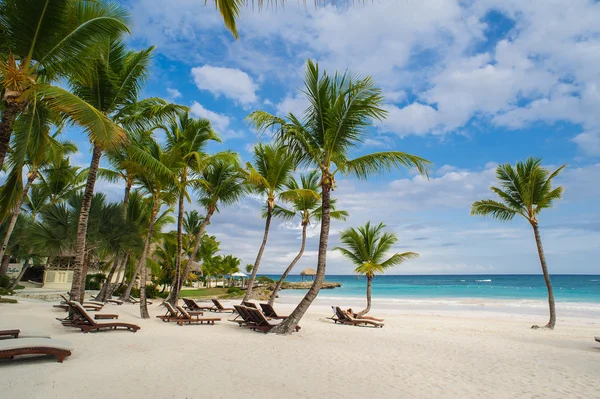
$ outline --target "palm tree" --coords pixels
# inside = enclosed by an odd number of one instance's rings
[[[471,211],[472,215],[490,216],[501,221],[510,221],[517,215],[524,217],[532,226],[545,283],[547,288],[550,317],[549,321],[544,328],[554,329],[556,322],[555,304],[552,286],[539,231],[538,215],[543,209],[552,207],[555,201],[560,199],[564,190],[562,186],[552,188],[552,181],[566,166],[566,164],[551,172],[541,166],[541,158],[530,157],[524,162],[518,162],[514,168],[509,164],[504,164],[497,167],[496,172],[496,177],[501,187],[490,187],[492,191],[498,195],[500,201],[490,199],[477,201],[472,204]]]
[[[48,88],[48,83],[65,76],[69,76],[83,64],[80,59],[85,59],[85,55],[95,52],[98,42],[128,31],[126,24],[127,15],[124,8],[112,2],[73,0],[37,0],[33,1],[11,0],[1,0],[0,5],[0,83],[2,118],[0,125],[0,169],[2,169],[11,138],[14,123],[18,115],[23,112],[34,112],[37,105],[45,100],[39,89]],[[111,130],[105,115],[88,113],[84,116],[80,114],[75,117],[75,121],[88,126],[105,124]],[[67,102],[59,105],[63,107],[73,106]]]
[[[267,243],[271,220],[276,198],[288,195],[306,195],[306,190],[286,190],[297,164],[293,155],[283,146],[278,146],[258,144],[254,148],[254,165],[247,163],[248,175],[248,179],[254,192],[261,195],[266,196],[265,226],[263,239],[256,257],[252,272],[248,280],[248,286],[243,301],[249,300],[251,296],[253,286],[263,253]],[[316,196],[313,191],[312,196]]]
[[[383,100],[381,90],[375,86],[370,77],[360,78],[347,73],[329,76],[325,73],[320,74],[318,65],[309,60],[305,80],[305,93],[310,104],[300,119],[291,113],[283,119],[261,111],[253,112],[248,118],[259,131],[274,129],[276,141],[286,145],[302,164],[318,169],[321,173],[322,216],[317,265],[317,274],[311,287],[289,318],[271,331],[279,333],[291,333],[319,292],[323,282],[326,270],[326,258],[330,224],[330,208],[331,192],[334,187],[336,174],[355,176],[361,179],[402,167],[415,168],[422,174],[426,174],[425,167],[429,164],[427,160],[404,152],[392,151],[367,154],[353,159],[349,159],[350,152],[362,142],[367,135],[367,128],[373,125],[373,121],[383,119],[387,113],[380,107]]]
[[[384,260],[388,252],[398,239],[395,233],[384,233],[385,224],[381,223],[375,227],[368,222],[364,225],[357,228],[349,228],[342,231],[340,237],[341,243],[346,247],[337,247],[333,249],[340,251],[344,257],[353,263],[356,267],[354,271],[359,274],[365,275],[367,279],[367,307],[357,314],[357,318],[360,318],[371,310],[371,301],[372,281],[377,273],[382,274],[388,269],[402,263],[407,260],[417,258],[419,254],[412,252],[396,253]]]
[[[216,159],[213,163],[200,173],[199,177],[203,183],[198,185],[197,189],[199,197],[198,202],[205,209],[206,214],[198,229],[194,245],[183,273],[178,285],[174,284],[168,297],[167,301],[171,303],[176,303],[180,289],[192,266],[196,261],[200,247],[206,228],[215,212],[219,213],[219,204],[230,205],[238,202],[247,190],[245,183],[244,177],[240,172],[238,165],[230,159]]]
[[[306,238],[307,228],[313,219],[319,221],[321,216],[320,199],[320,191],[318,171],[313,169],[309,174],[301,176],[301,186],[293,177],[288,185],[288,189],[292,190],[303,189],[312,191],[316,194],[310,197],[304,196],[298,196],[290,199],[292,210],[286,209],[276,204],[273,211],[274,216],[290,220],[299,216],[301,220],[302,232],[301,246],[299,252],[286,269],[277,283],[269,299],[268,304],[273,305],[274,301],[286,278],[293,268],[303,255],[306,243]],[[335,211],[335,200],[332,198],[330,216],[332,219],[345,221],[349,214],[343,210]]]
[[[155,223],[160,207],[164,204],[170,204],[174,202],[175,174],[173,171],[170,179],[158,174],[151,170],[148,170],[138,177],[138,184],[140,185],[141,191],[149,195],[152,209],[149,220],[148,231],[146,236],[143,250],[136,269],[140,271],[140,314],[142,318],[150,318],[147,306],[145,287],[146,289],[147,272],[146,261],[154,231]],[[172,154],[163,151],[159,143],[155,141],[150,145],[148,145],[146,149],[151,156],[166,167],[173,169],[173,159]]]
[[[220,142],[218,135],[212,130],[210,121],[203,119],[195,119],[190,117],[188,111],[171,120],[163,128],[167,136],[166,148],[176,159],[178,174],[178,191],[179,189],[177,228],[177,248],[173,286],[179,287],[179,279],[181,275],[181,265],[183,246],[183,225],[185,212],[184,207],[185,201],[190,199],[187,193],[188,186],[193,183],[205,184],[204,181],[194,180],[195,176],[209,165],[211,158],[205,151],[208,141]]]

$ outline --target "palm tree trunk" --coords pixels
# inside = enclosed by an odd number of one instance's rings
[[[555,302],[553,292],[553,290],[546,262],[539,229],[537,222],[531,222],[532,225],[536,242],[539,257],[543,273],[544,278],[548,293],[548,299],[550,316],[548,324],[543,328],[547,328],[553,330],[555,326],[556,322]],[[539,328],[538,326],[534,326],[531,328]]]
[[[181,276],[181,263],[183,244],[183,229],[184,207],[184,203],[185,199],[184,195],[184,191],[182,190],[179,197],[179,210],[177,224],[177,249],[175,269],[175,278],[177,287],[179,287]]]
[[[130,298],[132,289],[136,279],[141,270],[141,263],[138,262],[138,263],[130,281],[129,281],[128,285],[123,293],[119,299],[126,302],[130,302]]]
[[[251,297],[253,286],[257,273],[264,250],[268,239],[268,235],[272,216],[273,206],[271,202],[267,200],[267,216],[265,225],[265,229],[262,243],[256,258],[252,271],[252,273],[248,281],[248,285],[246,291],[243,301],[248,301]]]
[[[357,314],[357,318],[361,318],[370,311],[371,307],[371,302],[372,282],[372,276],[367,276],[367,289],[366,293],[367,297],[367,307],[363,310]]]
[[[277,283],[274,290],[269,299],[268,303],[272,306],[283,283],[288,275],[296,264],[301,258],[305,249],[307,227],[308,223],[302,222],[303,227],[302,232],[302,241],[300,250],[296,257],[292,261],[283,274]]]
[[[15,289],[15,288],[21,280],[29,266],[29,259],[26,259],[18,276],[11,284],[8,288],[8,290],[12,290]]]
[[[6,275],[7,274],[7,270],[10,262],[10,256],[6,255],[5,255],[1,258],[0,265],[0,276]]]
[[[121,258],[119,256],[115,256],[114,262],[100,291],[95,300],[103,302],[108,298],[108,292],[109,294],[112,279],[120,263]]]
[[[324,280],[326,269],[326,259],[330,226],[330,196],[331,186],[328,182],[333,178],[329,176],[323,176],[322,191],[322,216],[316,275],[311,287],[305,296],[290,315],[290,316],[277,326],[270,330],[270,332],[282,334],[289,334],[294,332],[299,322],[317,296],[322,286]]]
[[[2,115],[2,119],[0,123],[0,171],[3,166],[4,160],[8,151],[9,146],[13,129],[13,125],[22,107],[15,103],[11,101],[4,101],[4,109]]]
[[[0,252],[0,257],[1,259],[4,255],[17,220],[19,215],[21,211],[21,208],[31,186],[37,177],[37,172],[31,171],[28,175],[28,179],[21,196],[19,200],[16,205],[11,217],[7,230]]]
[[[126,277],[126,270],[127,264],[130,254],[128,251],[124,256],[121,263],[120,263],[117,274],[116,282],[109,287],[109,291],[107,295],[107,298],[111,297],[114,291],[119,287],[123,285]]]
[[[147,306],[146,291],[147,269],[146,264],[146,260],[154,228],[156,217],[158,213],[160,201],[159,198],[155,198],[150,221],[148,231],[143,250],[142,255],[139,261],[138,267],[141,271],[140,292],[140,316],[144,319],[150,318]]]
[[[82,274],[84,266],[84,261],[86,245],[87,226],[97,173],[102,152],[101,148],[94,143],[92,160],[89,170],[81,208],[78,221],[76,242],[75,245],[75,260],[73,268],[73,279],[70,294],[72,298],[77,299],[82,297],[84,293],[85,276]]]
[[[122,205],[123,206],[122,213],[123,219],[126,220],[127,218],[127,209],[130,197],[133,182],[128,178],[126,182],[125,191],[124,197]]]
[[[176,305],[179,292],[188,274],[192,264],[196,259],[196,255],[200,247],[202,237],[204,234],[206,227],[210,222],[210,220],[215,210],[214,208],[208,208],[207,214],[205,218],[200,226],[199,231],[197,235],[195,244],[186,266],[183,273],[180,278],[174,275],[173,281],[172,288],[166,301],[174,305]],[[179,281],[177,284],[177,278]]]

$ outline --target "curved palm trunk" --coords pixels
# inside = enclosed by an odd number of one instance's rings
[[[196,261],[196,255],[200,247],[201,239],[204,234],[206,227],[210,222],[210,220],[214,212],[214,208],[209,208],[206,216],[204,220],[200,226],[199,231],[197,235],[195,244],[192,252],[190,256],[181,278],[174,276],[173,281],[172,288],[166,301],[174,305],[176,304],[179,292],[186,278],[185,278],[189,273],[192,263]],[[177,279],[179,280],[177,284]]]
[[[293,268],[296,264],[301,258],[305,249],[306,239],[306,233],[308,224],[303,221],[302,226],[303,224],[302,235],[302,241],[300,251],[292,261],[283,274],[277,283],[274,290],[269,299],[268,303],[272,306],[283,283]]]
[[[4,240],[2,246],[0,250],[0,259],[4,256],[13,231],[19,214],[20,214],[21,208],[31,186],[37,177],[37,172],[33,171],[29,173],[27,182],[24,188],[21,196],[15,207],[10,220]]]
[[[8,290],[14,290],[15,288],[21,280],[29,266],[29,259],[26,259],[18,276],[11,284],[8,288]]]
[[[22,107],[15,103],[11,101],[7,101],[4,98],[4,109],[2,115],[2,119],[0,123],[0,171],[3,166],[4,160],[8,151],[9,146],[13,129],[13,125]],[[20,92],[17,98],[21,96]]]
[[[102,153],[102,149],[94,143],[92,160],[89,170],[81,208],[78,221],[77,234],[75,248],[75,261],[73,269],[73,279],[70,294],[71,298],[82,298],[84,292],[85,276],[83,276],[86,244],[87,227],[90,209],[100,160]]]
[[[367,299],[367,307],[363,310],[357,314],[357,318],[361,318],[370,311],[371,307],[371,303],[372,283],[372,276],[367,276],[367,289],[366,293]]]
[[[271,201],[267,201],[267,216],[265,225],[265,229],[262,243],[256,258],[255,263],[253,267],[251,276],[248,280],[248,283],[245,295],[242,301],[248,301],[251,297],[253,286],[258,270],[263,253],[268,239],[268,235],[270,227],[271,218],[272,218],[273,205]]]
[[[154,202],[151,217],[149,224],[148,233],[145,242],[141,258],[139,259],[138,269],[141,269],[140,294],[140,315],[143,319],[147,319],[151,317],[150,316],[147,308],[146,291],[147,269],[146,264],[146,260],[154,228],[156,216],[157,216],[160,201],[157,197]]]
[[[180,287],[181,271],[181,263],[183,244],[183,228],[184,206],[184,192],[182,191],[179,197],[179,207],[177,225],[177,249],[175,269],[175,276],[174,276],[177,287]]]
[[[126,302],[130,302],[130,298],[132,289],[134,284],[137,277],[140,273],[141,269],[141,263],[138,262],[138,263],[130,281],[129,282],[125,290],[119,299]]]
[[[4,255],[1,259],[0,264],[0,276],[5,275],[7,274],[7,270],[10,262],[10,258],[8,255]]]
[[[96,297],[95,300],[103,302],[108,298],[108,294],[110,290],[111,284],[112,279],[117,269],[120,264],[120,257],[116,256],[115,257],[113,264],[101,289],[99,293]]]
[[[330,197],[331,185],[322,182],[322,216],[316,276],[311,287],[305,296],[290,315],[290,316],[277,326],[270,330],[270,332],[282,334],[289,334],[295,331],[297,325],[312,303],[317,296],[322,286],[324,280],[326,269],[326,260],[328,241],[330,226]]]
[[[543,328],[554,329],[556,322],[555,302],[553,292],[553,290],[546,262],[544,252],[537,222],[531,222],[532,225],[536,242],[539,257],[543,273],[544,278],[548,293],[548,299],[550,316],[548,324]],[[538,328],[538,326],[534,326],[531,328]]]

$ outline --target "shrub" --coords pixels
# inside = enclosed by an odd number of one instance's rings
[[[146,294],[147,298],[156,298],[159,294],[160,290],[159,290],[158,286],[157,286],[153,284],[150,284],[146,286]]]
[[[120,296],[125,292],[126,286],[127,285],[121,285],[116,289],[114,290],[113,295],[116,296]],[[135,287],[133,287],[131,291],[131,295],[135,297],[139,297],[139,289]]]
[[[275,282],[274,280],[265,276],[261,276],[257,278],[257,282],[261,284],[270,284]]]
[[[88,290],[100,290],[101,288],[102,283],[106,280],[106,276],[102,273],[97,273],[95,274],[88,274],[86,277],[85,289]]]
[[[13,304],[14,304],[18,303],[16,299],[8,298],[1,298],[0,296],[0,303]]]
[[[1,276],[0,277],[0,289],[3,288],[5,289],[9,287],[11,283],[11,280],[9,276],[5,275]]]
[[[227,293],[230,294],[243,294],[244,292],[245,291],[237,287],[231,287],[227,289]]]

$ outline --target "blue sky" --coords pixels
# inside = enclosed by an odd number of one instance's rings
[[[340,178],[334,195],[351,216],[346,223],[333,223],[330,245],[335,247],[341,229],[368,221],[384,221],[400,238],[395,250],[420,252],[421,258],[395,268],[391,273],[430,274],[457,273],[539,273],[539,265],[531,230],[521,219],[508,224],[469,216],[469,205],[475,200],[488,197],[496,165],[539,155],[548,167],[569,164],[557,182],[566,186],[565,200],[541,215],[542,232],[551,273],[597,273],[600,250],[600,187],[600,113],[600,5],[590,1],[541,1],[495,0],[467,1],[442,0],[369,2],[352,7],[305,8],[290,2],[284,9],[259,11],[245,10],[238,24],[241,39],[234,41],[213,8],[198,0],[130,0],[133,30],[131,45],[138,48],[156,44],[155,58],[144,96],[160,96],[190,107],[194,115],[210,119],[225,141],[213,150],[232,148],[246,160],[257,137],[243,120],[248,113],[259,108],[276,114],[299,113],[307,106],[300,91],[306,58],[315,59],[329,72],[346,70],[372,76],[385,93],[388,118],[370,131],[369,138],[357,153],[395,149],[419,155],[434,162],[429,182],[404,170],[368,182]],[[253,263],[262,236],[263,222],[259,216],[262,199],[251,197],[217,215],[208,232],[221,239],[223,251],[241,257],[245,263]],[[262,273],[279,273],[298,251],[300,227],[296,222],[275,222],[261,268]],[[306,255],[297,270],[315,265],[318,226],[311,226]],[[351,274],[353,267],[333,251],[328,258],[328,274]],[[117,201],[122,194],[122,185],[100,182],[98,188]],[[81,165],[90,161],[84,144],[74,161]]]

